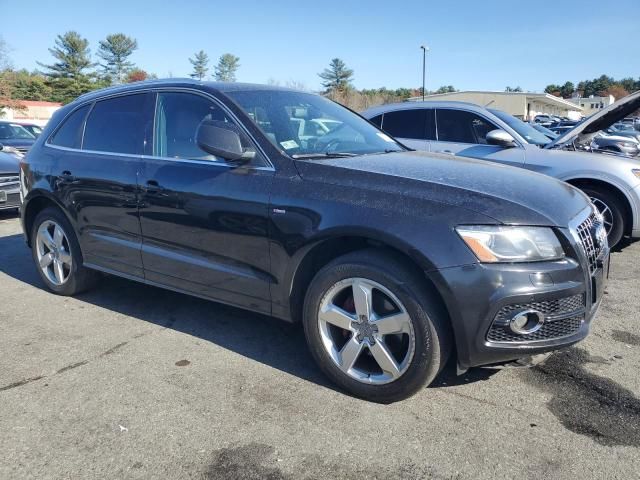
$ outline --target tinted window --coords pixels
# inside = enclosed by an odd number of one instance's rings
[[[142,154],[143,150],[145,134],[145,105],[147,98],[147,94],[134,94],[96,102],[87,119],[82,147],[86,150],[90,150],[129,154]]]
[[[163,157],[206,160],[221,160],[199,148],[196,139],[196,134],[200,123],[204,120],[213,120],[232,123],[230,119],[218,105],[203,96],[187,93],[179,93],[159,93],[157,100],[154,139],[154,155]],[[252,148],[247,136],[241,135],[241,140],[244,148]]]
[[[428,132],[433,124],[431,120],[433,116],[433,110],[427,109],[413,109],[409,110],[402,110],[385,113],[383,118],[382,129],[392,136],[401,138],[418,139],[420,140],[428,138]]]
[[[69,115],[63,123],[54,134],[49,142],[54,145],[71,148],[80,148],[82,133],[82,129],[86,115],[89,109],[90,105],[86,105],[79,108]]]
[[[380,115],[378,115],[370,119],[369,120],[377,126],[380,127],[382,126],[382,114]]]
[[[484,118],[471,112],[458,110],[438,109],[437,114],[438,140],[460,143],[479,144],[486,144],[486,134],[497,127]]]

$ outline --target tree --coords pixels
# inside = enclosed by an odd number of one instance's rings
[[[573,83],[569,81],[568,80],[565,84],[560,87],[560,93],[561,97],[566,98],[571,98],[573,95],[575,91],[575,87]]]
[[[208,68],[209,58],[207,54],[202,50],[201,50],[195,54],[193,59],[189,57],[189,61],[193,66],[193,73],[190,74],[191,77],[201,80],[206,76],[208,72]]]
[[[130,83],[147,80],[149,78],[150,78],[149,74],[145,71],[141,69],[136,68],[128,72],[127,77],[126,75],[125,81],[126,83]]]
[[[555,84],[551,84],[546,87],[544,91],[549,94],[556,96],[560,96],[561,87]]]
[[[52,89],[46,82],[46,78],[37,72],[31,73],[24,69],[19,71],[9,71],[5,74],[9,77],[13,83],[13,90],[12,95],[14,99],[19,100],[48,101],[52,94]]]
[[[0,71],[3,70],[11,68],[11,63],[9,55],[10,48],[0,35]]]
[[[220,58],[218,63],[215,68],[215,77],[217,81],[234,82],[236,81],[236,72],[240,66],[239,61],[239,57],[229,53],[224,53]]]
[[[508,86],[506,87],[505,88],[505,92],[521,92],[523,91],[521,87],[519,86],[514,87]]]
[[[38,64],[48,70],[45,74],[52,78],[60,78],[79,79],[87,75],[86,71],[95,66],[90,57],[90,51],[87,40],[74,31],[69,31],[62,35],[58,35],[56,39],[54,48],[50,48],[49,52],[58,61],[50,65],[46,65],[38,62]]]
[[[456,92],[456,89],[451,85],[447,85],[449,86],[442,86],[438,88],[435,92],[437,94],[447,93],[451,93]]]
[[[99,42],[99,49],[97,54],[105,63],[101,64],[105,75],[113,82],[117,83],[121,83],[126,79],[126,75],[134,68],[134,63],[128,59],[138,47],[137,40],[122,33],[107,35],[106,39]]]
[[[326,91],[326,92],[337,91],[343,91],[352,87],[353,74],[353,70],[349,69],[343,61],[338,58],[333,58],[329,64],[329,68],[325,68],[322,72],[317,75],[323,80],[322,84]]]

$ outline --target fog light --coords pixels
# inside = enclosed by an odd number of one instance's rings
[[[515,333],[525,335],[533,333],[539,330],[542,326],[544,322],[544,316],[542,313],[535,310],[527,310],[516,313],[509,322],[510,329]]]

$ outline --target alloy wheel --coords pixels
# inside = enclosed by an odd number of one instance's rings
[[[405,307],[396,296],[381,284],[364,278],[348,278],[333,285],[322,298],[317,316],[319,329],[323,345],[333,362],[343,373],[360,382],[378,385],[388,383],[396,380],[405,373],[411,362],[415,351],[415,333],[411,319]]]
[[[51,220],[46,220],[39,226],[36,237],[36,247],[37,259],[39,267],[47,279],[54,285],[61,286],[68,280],[71,273],[72,263],[72,258],[69,241],[64,231],[60,225]]]
[[[607,236],[613,228],[614,219],[612,210],[604,201],[600,199],[595,197],[590,197],[591,201],[596,207],[603,217],[605,232],[606,230]]]

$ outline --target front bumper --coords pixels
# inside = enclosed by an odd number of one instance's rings
[[[573,252],[561,261],[520,264],[477,264],[448,268],[428,273],[442,295],[449,311],[454,333],[458,360],[458,367],[463,370],[472,367],[504,363],[554,350],[577,343],[588,335],[591,322],[597,314],[607,282],[609,265],[609,248],[605,244],[597,260],[597,269],[590,271],[588,259],[579,242],[567,231],[563,231],[567,248]],[[505,311],[515,313],[528,309],[532,304],[536,309],[545,312],[545,323],[549,328],[530,335],[514,335],[506,324],[501,323]],[[496,329],[505,328],[505,335],[495,335]],[[561,310],[552,311],[556,307]]]

